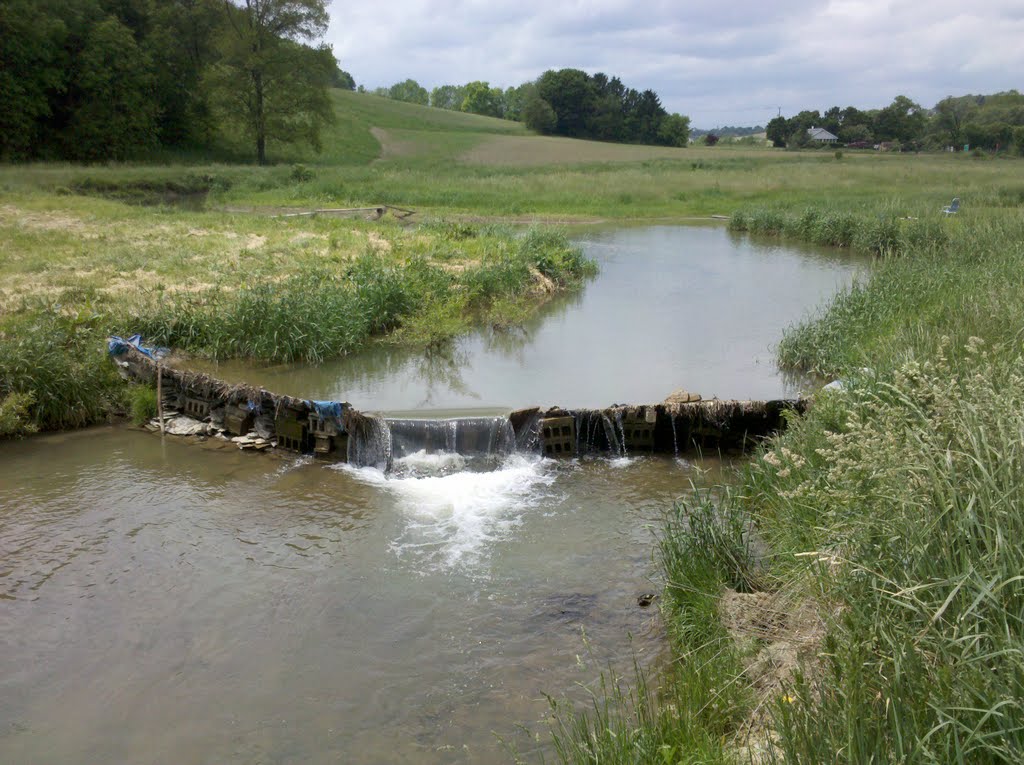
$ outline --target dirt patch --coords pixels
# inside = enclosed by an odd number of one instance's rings
[[[371,247],[380,251],[389,252],[392,250],[392,243],[376,232],[371,231],[367,233],[367,238]]]
[[[468,164],[510,166],[538,166],[612,162],[635,162],[656,159],[677,159],[681,161],[688,156],[683,148],[628,145],[557,137],[537,136],[505,136],[498,135],[488,137],[458,157],[459,161]]]
[[[400,140],[390,131],[378,127],[374,127],[369,130],[381,145],[381,153],[375,162],[396,158],[414,156],[419,153],[420,147],[417,142],[409,140]]]
[[[12,205],[1,205],[0,210],[0,225],[11,226],[18,226],[25,229],[40,231],[59,231],[80,234],[94,234],[93,228],[80,219],[60,211],[30,212]]]
[[[820,662],[821,645],[826,633],[826,623],[819,604],[806,598],[798,598],[782,593],[741,593],[726,588],[719,602],[719,615],[723,625],[746,658],[744,662],[746,680],[757,696],[755,708],[739,731],[736,745],[746,753],[744,759],[756,764],[769,761],[768,742],[771,736],[771,705],[775,703],[799,670],[812,682],[817,673]]]

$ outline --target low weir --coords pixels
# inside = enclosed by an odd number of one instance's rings
[[[740,451],[785,427],[785,411],[806,409],[804,398],[762,401],[702,400],[695,396],[653,404],[617,404],[604,409],[526,408],[513,411],[507,416],[434,418],[390,417],[360,412],[346,402],[316,402],[278,394],[245,384],[233,385],[204,374],[179,369],[160,362],[136,346],[122,344],[110,352],[124,377],[157,386],[162,392],[161,407],[184,414],[194,426],[188,434],[226,433],[240,441],[240,446],[268,447],[390,471],[393,461],[417,453],[456,453],[487,466],[516,451],[538,453],[551,458],[568,458],[590,454],[625,456],[660,453],[680,455],[697,451]]]

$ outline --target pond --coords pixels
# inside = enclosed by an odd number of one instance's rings
[[[510,746],[532,761],[547,747],[548,695],[580,699],[607,667],[629,672],[634,655],[648,664],[664,647],[656,606],[641,607],[639,596],[659,591],[653,542],[663,514],[694,480],[716,476],[731,465],[715,457],[546,460],[512,452],[488,470],[466,469],[460,454],[407,451],[392,474],[300,457],[245,453],[213,441],[193,445],[126,427],[106,427],[0,445],[0,762],[464,763],[511,761]],[[660,227],[587,234],[584,246],[602,265],[602,274],[577,296],[555,302],[517,340],[485,333],[466,338],[441,373],[416,356],[378,352],[315,368],[247,370],[273,389],[391,411],[501,409],[527,403],[604,405],[617,401],[656,401],[677,386],[723,396],[768,397],[793,391],[770,360],[781,329],[851,278],[856,264],[829,254],[755,244],[718,230]]]

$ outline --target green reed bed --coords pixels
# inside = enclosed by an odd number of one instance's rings
[[[786,700],[776,700],[777,756],[787,762],[1018,762],[1024,745],[1024,548],[1019,544],[1024,528],[1024,369],[1017,347],[986,351],[984,342],[971,338],[964,349],[950,345],[932,362],[908,362],[884,381],[870,380],[823,401],[756,460],[744,480],[744,504],[777,555],[773,567],[779,586],[796,589],[830,615],[816,666],[794,677]]]
[[[517,238],[510,230],[464,225],[438,224],[424,229],[424,234],[437,233],[441,242],[486,237],[492,246],[481,247],[478,257],[453,269],[447,268],[442,257],[416,257],[402,263],[373,254],[361,255],[339,271],[314,267],[276,281],[165,295],[152,310],[128,318],[129,322],[153,342],[197,352],[215,358],[244,357],[283,362],[301,360],[314,362],[356,351],[373,338],[395,333],[399,339],[438,342],[450,338],[482,320],[501,321],[500,310],[512,303],[530,300],[530,291],[540,278],[549,279],[554,288],[572,288],[594,273],[594,265],[560,233],[532,230]]]
[[[62,288],[57,300],[39,297],[13,302],[0,315],[0,422],[6,423],[0,435],[17,435],[33,429],[77,428],[126,410],[123,387],[103,353],[106,335],[141,333],[146,341],[216,358],[242,357],[282,362],[302,360],[315,362],[355,351],[372,341],[385,339],[421,346],[443,342],[483,322],[504,323],[519,319],[549,292],[573,288],[595,272],[595,266],[562,233],[534,228],[524,233],[502,227],[437,223],[399,236],[352,258],[302,256],[251,259],[254,267],[246,277],[229,268],[212,283],[189,287],[124,290],[112,294],[101,287]],[[179,259],[177,248],[151,257],[155,266]]]

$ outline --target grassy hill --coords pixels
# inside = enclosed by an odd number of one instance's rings
[[[954,155],[904,155],[852,151],[837,159],[833,151],[811,150],[795,152],[731,145],[679,149],[615,144],[532,135],[520,123],[409,104],[371,95],[339,90],[332,93],[338,118],[323,134],[323,151],[317,155],[307,147],[270,146],[271,167],[257,167],[249,163],[197,161],[180,155],[160,162],[90,166],[61,164],[0,167],[0,193],[82,193],[131,199],[134,194],[159,197],[160,189],[210,190],[209,204],[227,209],[388,205],[413,208],[423,214],[553,219],[634,218],[677,218],[729,213],[749,203],[815,205],[824,200],[852,211],[874,203],[883,192],[898,216],[937,210],[958,195],[971,207],[1020,204],[1019,162]]]

